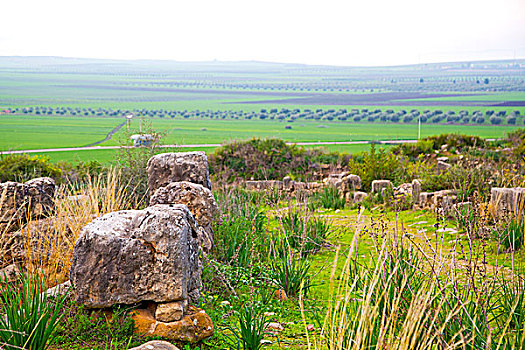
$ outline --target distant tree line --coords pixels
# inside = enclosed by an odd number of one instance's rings
[[[302,120],[311,120],[327,122],[337,121],[342,122],[372,122],[413,123],[419,120],[424,123],[473,124],[514,125],[524,122],[523,114],[517,109],[508,114],[505,110],[496,111],[492,110],[478,110],[471,113],[467,110],[455,111],[432,110],[402,109],[396,111],[391,108],[383,110],[378,108],[372,109],[365,108],[359,109],[296,109],[281,108],[263,109],[259,111],[227,110],[222,111],[202,110],[138,109],[127,110],[123,109],[79,107],[56,107],[37,106],[33,107],[21,107],[10,109],[10,113],[25,115],[32,115],[102,117],[122,117],[131,113],[137,116],[157,118],[188,119],[209,119],[224,120],[228,119],[241,120],[275,120],[290,123]]]

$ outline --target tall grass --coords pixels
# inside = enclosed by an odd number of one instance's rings
[[[497,266],[491,271],[483,263],[484,255],[478,251],[479,246],[471,241],[462,258],[441,246],[425,241],[415,241],[402,234],[393,232],[376,232],[374,241],[376,246],[375,252],[369,262],[364,264],[358,262],[357,243],[362,233],[359,226],[347,251],[337,250],[330,280],[328,309],[320,337],[312,337],[309,347],[319,349],[326,348],[339,350],[360,349],[523,349],[525,317],[524,279],[517,270],[510,270]],[[338,263],[345,253],[346,257],[341,268]],[[379,224],[377,230],[385,230]]]
[[[81,183],[72,183],[60,186],[55,193],[55,216],[44,221],[29,218],[27,223],[20,223],[21,228],[17,234],[22,239],[22,243],[23,255],[22,261],[16,261],[28,275],[32,275],[36,272],[43,273],[49,285],[52,286],[67,280],[75,242],[84,226],[95,218],[110,212],[128,208],[129,200],[126,185],[121,182],[120,172],[116,169],[112,169],[108,173]],[[0,236],[0,244],[1,252],[5,255],[10,244],[14,233],[3,232]],[[10,263],[5,260],[3,264]]]
[[[306,210],[303,211],[289,207],[288,213],[280,218],[280,222],[284,237],[285,242],[292,248],[298,250],[303,258],[311,254],[318,252],[325,244],[332,233],[332,230],[327,219],[313,215]]]
[[[336,187],[332,186],[324,187],[322,191],[313,193],[308,204],[310,210],[314,211],[318,208],[332,209],[335,210],[340,209],[344,209],[345,205],[345,198],[341,195]]]
[[[35,275],[29,278],[23,273],[21,273],[16,283],[9,282],[2,276],[0,280],[0,294],[3,300],[0,304],[0,348],[13,349],[43,350],[48,347],[54,331],[60,320],[60,311],[66,297],[58,295],[57,300],[52,301],[46,293],[47,285],[45,278],[43,276]]]

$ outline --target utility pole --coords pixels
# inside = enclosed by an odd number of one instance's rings
[[[130,115],[126,115],[126,122],[127,128],[127,132],[129,132],[130,122],[133,117],[133,114],[128,114]]]

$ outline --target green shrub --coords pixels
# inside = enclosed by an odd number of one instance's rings
[[[324,188],[319,192],[315,192],[309,199],[308,206],[311,211],[315,211],[317,208],[322,207],[326,209],[331,209],[335,210],[340,209],[344,209],[345,203],[346,205],[345,199],[334,186],[329,186]]]
[[[227,327],[231,332],[234,338],[230,340],[230,349],[255,350],[260,350],[263,346],[262,341],[266,333],[265,329],[267,320],[263,309],[259,307],[255,304],[250,302],[244,302],[234,314],[238,325],[229,326]]]
[[[307,261],[298,259],[291,254],[283,259],[279,259],[278,262],[272,264],[272,268],[271,277],[273,281],[277,286],[285,291],[288,297],[298,297],[302,290],[305,295],[311,286],[309,273],[310,265]]]
[[[286,243],[292,248],[299,250],[302,256],[305,257],[320,250],[325,243],[330,234],[331,230],[329,223],[325,218],[313,216],[309,216],[307,212],[303,217],[298,211],[291,211],[281,219],[284,233],[286,236]]]
[[[320,164],[344,164],[348,161],[346,157],[337,153],[331,153],[318,149],[306,149],[293,145],[287,145],[282,139],[254,139],[246,141],[236,141],[216,149],[214,153],[209,157],[210,167],[210,173],[219,181],[231,182],[238,178],[261,180],[280,180],[287,175],[292,175],[295,179],[308,180],[311,168],[319,167]]]
[[[372,181],[381,179],[386,180],[391,180],[396,186],[411,179],[407,172],[408,162],[407,160],[383,149],[376,150],[374,144],[371,144],[370,152],[364,152],[360,155],[349,161],[349,168],[350,172],[359,176],[360,176],[363,189],[368,192],[371,190],[371,185]]]
[[[132,208],[140,208],[146,206],[149,202],[150,193],[148,189],[146,167],[150,158],[161,152],[162,149],[159,147],[165,134],[157,131],[151,126],[151,122],[146,122],[142,119],[140,122],[141,127],[140,130],[131,130],[123,133],[119,141],[119,149],[116,158],[116,165],[121,171],[123,183],[133,202],[131,205]],[[134,134],[145,134],[152,135],[154,140],[151,144],[139,147],[135,147],[130,137]]]
[[[412,159],[416,159],[421,155],[432,153],[437,150],[441,150],[442,145],[447,145],[450,151],[457,150],[461,152],[474,147],[485,147],[487,144],[485,140],[477,136],[473,136],[457,134],[442,134],[437,136],[431,136],[420,140],[414,144],[405,143],[397,146],[392,149],[392,152],[396,154],[401,154],[409,157]]]
[[[523,244],[525,239],[525,221],[521,218],[511,218],[509,221],[504,223],[502,228],[500,232],[496,232],[497,238],[499,238],[501,246],[506,249],[514,250],[518,250]]]
[[[12,154],[8,155],[0,155],[0,182],[12,181],[23,182],[38,177],[50,177],[58,180],[62,175],[62,171],[50,162],[49,157],[36,155],[34,156],[30,156],[26,154]]]

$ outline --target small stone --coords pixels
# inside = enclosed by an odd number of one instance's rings
[[[269,317],[271,317],[275,315],[275,313],[273,312],[266,312],[265,311],[264,316]]]
[[[284,328],[280,323],[276,322],[269,322],[271,323],[267,323],[265,327],[267,330],[272,331],[280,332],[284,330]]]
[[[0,269],[0,281],[4,281],[11,282],[17,279],[20,275],[20,271],[17,265],[13,264],[12,264],[2,269]]]
[[[276,290],[273,295],[273,298],[280,301],[284,301],[288,300],[288,298],[285,291],[282,289],[278,289],[280,290]]]
[[[134,311],[132,317],[134,321],[136,329],[135,332],[139,334],[151,334],[155,331],[155,327],[156,321],[151,311],[146,309],[138,309]]]
[[[166,322],[178,321],[181,320],[186,310],[188,305],[187,300],[177,301],[165,303],[159,303],[156,308],[155,317],[157,321]]]
[[[67,281],[54,287],[50,288],[45,292],[47,297],[51,297],[64,296],[69,291],[71,287],[71,283],[70,280]]]
[[[129,349],[130,350],[180,350],[176,346],[168,342],[164,341],[154,340],[156,341],[151,341],[141,345],[140,346]]]

